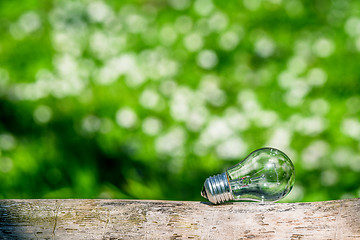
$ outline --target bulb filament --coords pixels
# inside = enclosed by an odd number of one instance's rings
[[[238,180],[234,180],[230,182],[233,184],[231,184],[234,190],[237,189],[249,187],[249,185],[258,183],[265,179],[265,174],[261,174],[263,175],[256,177],[252,177],[252,178],[249,176],[242,177]]]

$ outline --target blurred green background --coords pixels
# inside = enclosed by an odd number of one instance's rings
[[[206,177],[219,173],[237,163],[253,150],[266,146],[276,147],[287,153],[293,161],[296,169],[296,183],[292,192],[284,201],[316,201],[360,197],[360,15],[360,2],[343,0],[246,0],[240,1],[200,0],[74,1],[25,0],[21,1],[0,1],[0,198],[125,198],[187,200],[201,200],[200,191]]]

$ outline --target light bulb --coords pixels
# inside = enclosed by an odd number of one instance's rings
[[[295,181],[295,173],[293,164],[287,155],[278,149],[270,148],[261,148],[249,154],[246,158],[236,165],[228,169],[223,173],[218,175],[212,176],[206,179],[204,185],[201,195],[206,198],[211,202],[215,204],[231,200],[240,201],[242,200],[259,201],[263,202],[268,201],[274,202],[283,198],[289,193],[293,186]]]

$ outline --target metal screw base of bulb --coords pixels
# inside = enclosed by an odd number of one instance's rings
[[[202,191],[201,194],[204,198],[206,198],[211,202],[215,204],[221,203],[226,201],[233,200],[233,197],[230,188],[226,173],[221,174],[210,177],[205,180],[204,186]]]

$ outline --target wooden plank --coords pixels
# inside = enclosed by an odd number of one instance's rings
[[[89,200],[70,199],[66,200],[0,200],[0,239],[360,239],[360,199],[305,203],[275,203],[265,204],[242,202],[213,205],[201,202],[159,201],[131,200]]]

